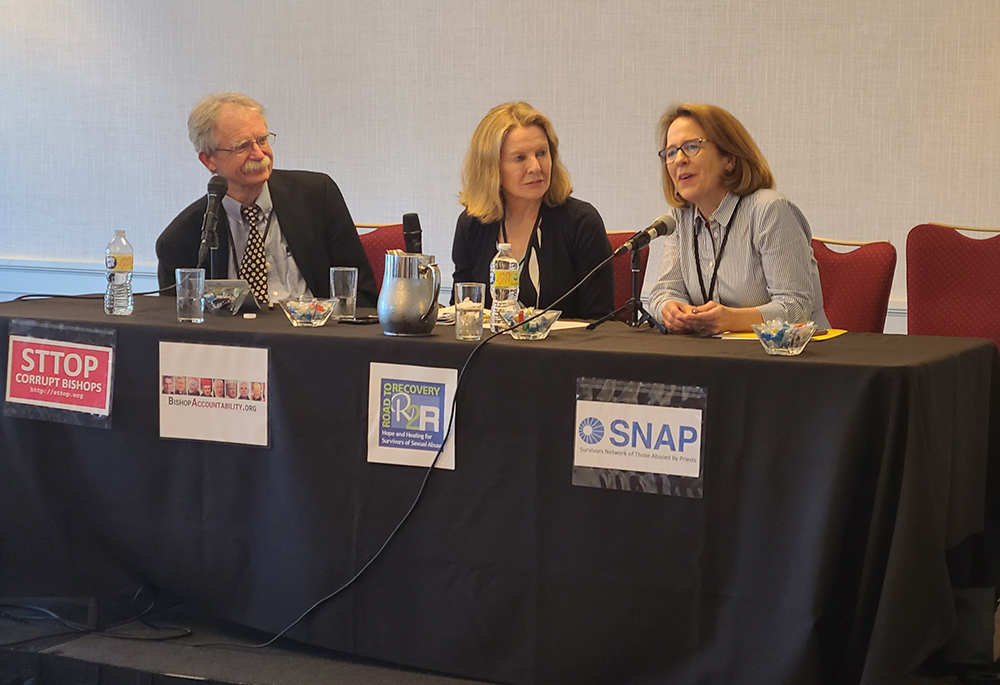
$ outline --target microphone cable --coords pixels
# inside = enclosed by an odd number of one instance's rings
[[[106,637],[140,641],[157,642],[175,640],[192,635],[192,631],[186,628],[160,625],[154,624],[148,617],[174,609],[178,604],[153,612],[156,601],[154,597],[149,598],[149,605],[140,611],[138,605],[141,594],[150,587],[146,583],[137,590],[132,599],[133,617],[102,627],[92,627],[67,619],[46,607],[13,603],[0,603],[0,617],[25,624],[31,621],[53,620],[70,629],[56,633],[51,633],[6,643],[0,643],[0,648],[7,648],[41,640],[74,635],[98,635]],[[170,634],[155,636],[145,636],[114,632],[115,629],[136,622],[155,631],[176,631]],[[30,616],[16,615],[10,611],[33,612]]]
[[[14,298],[10,301],[30,301],[44,299],[79,299],[83,300],[96,299],[100,299],[105,297],[105,293],[99,293],[77,294],[73,295],[63,294],[29,293]],[[134,292],[132,296],[137,297],[159,295],[175,289],[176,285],[172,285],[156,290],[141,292]]]
[[[551,310],[579,288],[598,271],[618,255],[612,253],[589,272],[549,306],[522,321],[512,324],[483,338],[471,351],[459,371],[454,395],[451,405],[449,418],[442,442],[429,466],[425,470],[420,486],[407,510],[376,551],[353,576],[339,587],[315,602],[288,625],[268,640],[262,643],[249,645],[225,642],[202,643],[186,645],[192,647],[231,647],[249,649],[260,649],[271,645],[286,634],[314,611],[352,586],[381,555],[413,513],[422,497],[430,477],[449,439],[453,428],[461,383],[467,372],[470,363],[482,347],[497,337],[536,319]]]

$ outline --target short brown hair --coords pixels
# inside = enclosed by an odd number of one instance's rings
[[[487,223],[499,220],[504,215],[504,206],[500,181],[500,154],[503,142],[510,130],[518,127],[539,126],[547,137],[552,165],[549,187],[542,201],[549,206],[559,206],[572,194],[572,185],[567,171],[558,156],[558,139],[548,118],[526,102],[509,102],[493,107],[480,122],[473,135],[463,164],[461,176],[462,188],[459,194],[459,202],[465,206],[469,215]]]
[[[767,162],[757,145],[745,128],[730,112],[713,105],[681,103],[672,105],[663,113],[658,126],[658,139],[661,146],[666,148],[666,138],[669,127],[677,118],[688,117],[697,122],[705,132],[708,140],[715,144],[721,154],[732,157],[734,162],[733,169],[725,173],[722,180],[723,186],[729,191],[741,196],[748,195],[760,189],[774,187],[774,178]],[[684,207],[690,204],[678,194],[665,164],[661,166],[664,195],[669,204],[675,207]]]

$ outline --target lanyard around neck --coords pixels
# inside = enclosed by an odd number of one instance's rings
[[[542,220],[542,211],[539,207],[529,240],[529,246],[534,239]],[[505,217],[501,219],[500,231],[501,235],[501,242],[505,243],[509,243],[506,228],[506,220]]]
[[[539,208],[525,252],[524,256],[519,261],[519,267],[522,271],[525,265],[529,265],[529,272],[528,276],[536,293],[536,308],[539,308],[541,284],[532,279],[531,275],[530,262],[532,253],[540,248],[540,233],[539,229],[542,221],[542,209]],[[501,242],[508,243],[506,228],[505,219],[501,219]],[[540,275],[538,279],[540,282]]]
[[[723,238],[718,251],[715,255],[715,265],[707,293],[706,292],[702,273],[698,243],[698,236],[694,235],[694,252],[696,268],[700,287],[705,303],[711,300],[716,285],[718,272],[724,249],[728,240],[732,224],[734,220],[743,196],[740,196],[725,227]],[[706,222],[706,230],[710,229]]]

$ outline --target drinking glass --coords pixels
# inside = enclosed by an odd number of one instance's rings
[[[177,321],[182,322],[202,323],[204,319],[204,304],[205,270],[201,268],[176,268],[175,272]]]
[[[455,283],[456,322],[455,327],[455,335],[457,340],[480,340],[483,332],[484,298],[485,294],[485,283]]]
[[[330,288],[333,305],[332,317],[336,319],[355,319],[356,311],[358,272],[357,267],[330,267]]]

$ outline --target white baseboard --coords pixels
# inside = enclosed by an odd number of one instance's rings
[[[894,301],[890,301],[884,329],[884,333],[891,334],[907,334],[907,313],[905,301]]]
[[[70,295],[96,293],[103,293],[106,287],[104,261],[46,261],[0,258],[0,301],[5,301],[29,294],[47,294]],[[158,290],[156,264],[137,264],[133,274],[133,290],[138,293]]]

